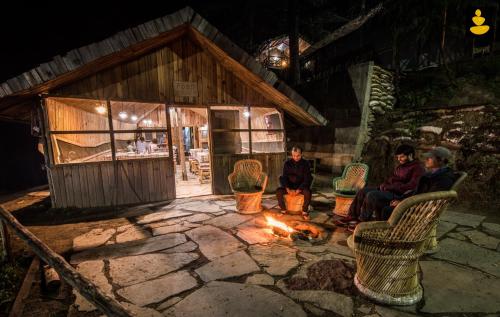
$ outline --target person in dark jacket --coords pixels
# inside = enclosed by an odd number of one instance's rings
[[[296,195],[300,194],[304,195],[304,203],[302,209],[302,215],[306,220],[309,219],[308,210],[311,198],[311,192],[310,188],[312,179],[309,162],[302,158],[302,149],[296,145],[291,150],[292,158],[287,160],[284,164],[282,176],[279,177],[281,187],[278,188],[276,194],[280,209],[281,209],[282,213],[286,213],[286,207],[284,199],[284,194],[292,195]]]
[[[395,155],[398,163],[392,175],[377,188],[366,187],[358,191],[350,207],[348,216],[338,221],[337,224],[344,225],[353,221],[368,221],[372,219],[373,214],[380,215],[383,208],[389,205],[392,200],[398,199],[406,193],[416,189],[418,181],[425,171],[420,161],[414,159],[415,155],[415,150],[412,146],[403,144],[396,148]]]
[[[421,177],[415,190],[404,195],[399,199],[392,200],[389,206],[383,208],[381,216],[379,220],[387,220],[390,216],[392,212],[402,199],[409,197],[413,195],[431,192],[442,191],[449,190],[453,185],[456,179],[456,177],[453,171],[448,165],[449,161],[451,158],[451,152],[446,148],[439,146],[424,154],[425,160],[425,166],[428,171]]]

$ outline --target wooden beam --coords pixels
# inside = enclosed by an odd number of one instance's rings
[[[21,287],[17,294],[16,298],[9,313],[9,317],[19,317],[23,316],[24,304],[29,295],[34,279],[39,267],[39,262],[40,264],[39,258],[35,256],[33,259],[24,279]]]
[[[28,230],[0,205],[0,218],[8,224],[19,238],[26,243],[37,256],[56,270],[64,280],[81,294],[85,298],[102,312],[109,316],[122,316],[126,317],[135,315],[124,307],[114,298],[102,292],[100,288],[88,279],[75,270],[63,257],[56,253],[40,240],[32,233]]]
[[[367,13],[367,14],[359,16],[343,25],[339,28],[334,31],[321,40],[315,43],[303,52],[301,56],[301,60],[305,60],[312,54],[319,49],[353,32],[361,27],[361,26],[380,12],[381,12],[383,8],[383,4],[379,2],[379,4]]]
[[[34,87],[13,93],[9,96],[16,96],[31,95],[49,91],[59,86],[73,82],[77,80],[106,69],[117,65],[123,62],[145,54],[166,44],[182,36],[188,28],[188,24],[183,24],[168,32],[161,34],[154,38],[148,39],[112,54],[98,58],[79,67],[72,71],[67,72]]]

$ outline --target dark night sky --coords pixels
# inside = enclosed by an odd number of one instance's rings
[[[272,2],[267,0],[239,1],[206,0],[142,1],[129,2],[121,1],[69,1],[58,3],[50,1],[31,3],[19,0],[10,3],[8,9],[3,8],[0,12],[0,33],[1,43],[0,58],[1,62],[0,73],[0,82],[8,79],[51,59],[54,55],[63,54],[70,50],[99,41],[117,32],[174,12],[188,5],[243,48],[248,50],[250,29],[249,22],[249,13],[253,6],[255,21],[253,31],[253,50],[264,40],[285,33],[287,28],[287,0],[276,0]],[[326,34],[327,30],[332,30],[346,21],[325,16],[325,12],[338,11],[345,17],[357,15],[355,0],[348,4],[336,1],[300,0],[301,14],[300,23],[306,27],[301,31],[306,32],[305,28],[309,27],[317,40]]]
[[[30,4],[24,1],[12,2],[12,6],[7,10],[0,10],[0,37],[3,44],[0,53],[1,66],[0,75],[1,82],[46,61],[53,56],[64,53],[68,51],[103,39],[117,32],[176,11],[188,5],[225,33],[235,33],[245,19],[245,2],[233,1],[219,1],[177,0],[175,1],[159,1],[121,2],[114,1],[115,5],[111,5],[112,1],[100,1],[107,6],[99,5],[95,2],[68,2],[57,5],[49,1]]]

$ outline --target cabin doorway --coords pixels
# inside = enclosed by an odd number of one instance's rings
[[[176,194],[176,198],[181,198],[199,196],[212,194],[212,179],[209,132],[208,121],[208,113],[206,108],[196,107],[170,107],[169,112],[170,113],[174,163]]]

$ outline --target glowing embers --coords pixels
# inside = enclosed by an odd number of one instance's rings
[[[316,242],[324,240],[327,236],[327,232],[321,227],[313,223],[301,221],[294,220],[293,216],[283,216],[283,221],[279,221],[274,218],[270,215],[265,215],[267,225],[271,230],[273,234],[279,237],[284,238],[288,238],[292,240],[303,240],[312,242]]]

